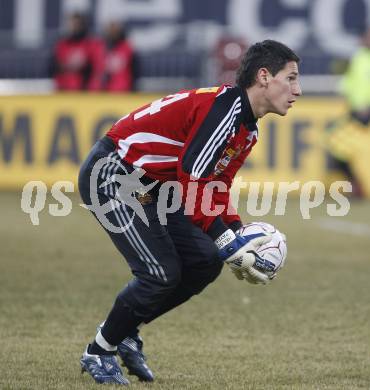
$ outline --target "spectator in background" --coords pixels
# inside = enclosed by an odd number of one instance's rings
[[[369,171],[361,168],[365,165],[358,162],[370,153],[370,147],[369,143],[370,129],[370,29],[362,36],[362,45],[351,59],[340,85],[340,89],[347,101],[349,108],[349,113],[343,118],[338,119],[329,129],[328,146],[329,152],[334,159],[335,165],[352,183],[354,196],[359,197],[366,195],[370,196],[369,189],[370,177]]]
[[[103,49],[104,55],[102,59],[100,78],[93,81],[92,89],[113,92],[131,91],[133,89],[134,81],[134,52],[131,44],[126,37],[126,32],[123,24],[118,21],[110,21],[105,27],[104,32]]]
[[[350,107],[351,115],[354,119],[366,125],[370,120],[370,27],[362,38],[362,45],[352,58],[341,84],[341,91],[346,98]]]
[[[102,55],[102,48],[99,40],[90,36],[89,37],[87,16],[79,13],[70,14],[67,20],[67,34],[57,42],[54,50],[51,68],[51,72],[58,90],[73,91],[92,89],[96,79],[99,75],[100,68],[99,67]]]

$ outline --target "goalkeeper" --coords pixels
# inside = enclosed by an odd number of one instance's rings
[[[229,213],[229,191],[234,177],[257,141],[257,120],[269,112],[284,116],[301,93],[298,77],[299,58],[291,49],[276,41],[268,40],[252,45],[244,56],[237,75],[236,86],[223,85],[219,87],[182,91],[140,108],[120,119],[93,148],[80,170],[79,187],[82,198],[106,231],[130,267],[134,277],[118,295],[104,323],[99,327],[95,338],[87,347],[81,359],[82,370],[87,372],[99,383],[115,383],[125,385],[129,383],[118,365],[115,354],[121,357],[130,374],[134,374],[144,381],[152,381],[154,377],[146,363],[138,328],[190,299],[194,294],[198,294],[220,274],[223,264],[228,264],[238,279],[243,279],[256,284],[267,284],[269,277],[253,267],[255,256],[253,252],[257,246],[270,240],[266,235],[240,237],[236,231],[243,225],[236,212]],[[183,191],[182,207],[167,215],[167,226],[162,225],[157,209],[161,185],[169,181],[179,182]],[[217,216],[202,211],[202,202],[207,201],[213,211],[217,205],[223,205],[225,210]],[[215,181],[224,183],[226,191],[210,191],[210,185]],[[99,211],[96,201],[105,207],[104,217]],[[190,216],[187,210],[190,203],[193,210]],[[139,175],[137,168],[143,169]]]

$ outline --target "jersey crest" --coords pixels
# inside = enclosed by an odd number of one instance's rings
[[[240,154],[242,150],[242,146],[238,145],[234,148],[230,147],[226,149],[222,157],[218,162],[215,167],[214,174],[216,176],[220,175],[227,167],[231,161],[233,159],[237,159]]]

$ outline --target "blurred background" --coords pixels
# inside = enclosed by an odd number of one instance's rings
[[[0,0],[0,42],[1,54],[0,77],[5,80],[34,80],[32,91],[51,92],[55,86],[48,82],[50,74],[50,59],[55,43],[68,29],[68,17],[74,13],[83,14],[87,19],[88,34],[101,38],[107,25],[113,21],[122,22],[128,32],[130,41],[138,57],[136,88],[141,91],[165,91],[217,82],[214,72],[219,76],[227,77],[227,71],[237,61],[239,52],[238,45],[243,49],[250,43],[268,38],[280,40],[297,51],[303,60],[301,68],[303,85],[306,93],[335,93],[336,82],[335,72],[339,71],[340,63],[349,59],[355,52],[359,44],[359,38],[369,23],[369,2],[365,0],[342,0],[326,1],[236,0],[126,0]]]
[[[0,167],[2,171],[0,188],[20,188],[29,180],[42,180],[50,185],[56,180],[75,180],[77,169],[90,147],[117,119],[138,106],[166,94],[185,88],[194,88],[234,82],[236,69],[243,53],[251,43],[268,38],[280,40],[296,51],[302,59],[300,67],[304,96],[287,118],[270,117],[261,121],[260,143],[246,167],[248,180],[294,181],[321,180],[327,184],[338,178],[345,178],[353,182],[353,195],[362,198],[370,195],[369,159],[370,77],[370,33],[366,36],[370,23],[370,2],[366,0],[335,0],[329,1],[305,0],[89,0],[0,0]]]

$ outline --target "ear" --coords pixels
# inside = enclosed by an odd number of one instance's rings
[[[266,87],[267,87],[268,84],[270,80],[271,76],[270,72],[266,69],[268,68],[261,68],[259,69],[258,69],[256,77],[257,81],[261,86]]]

